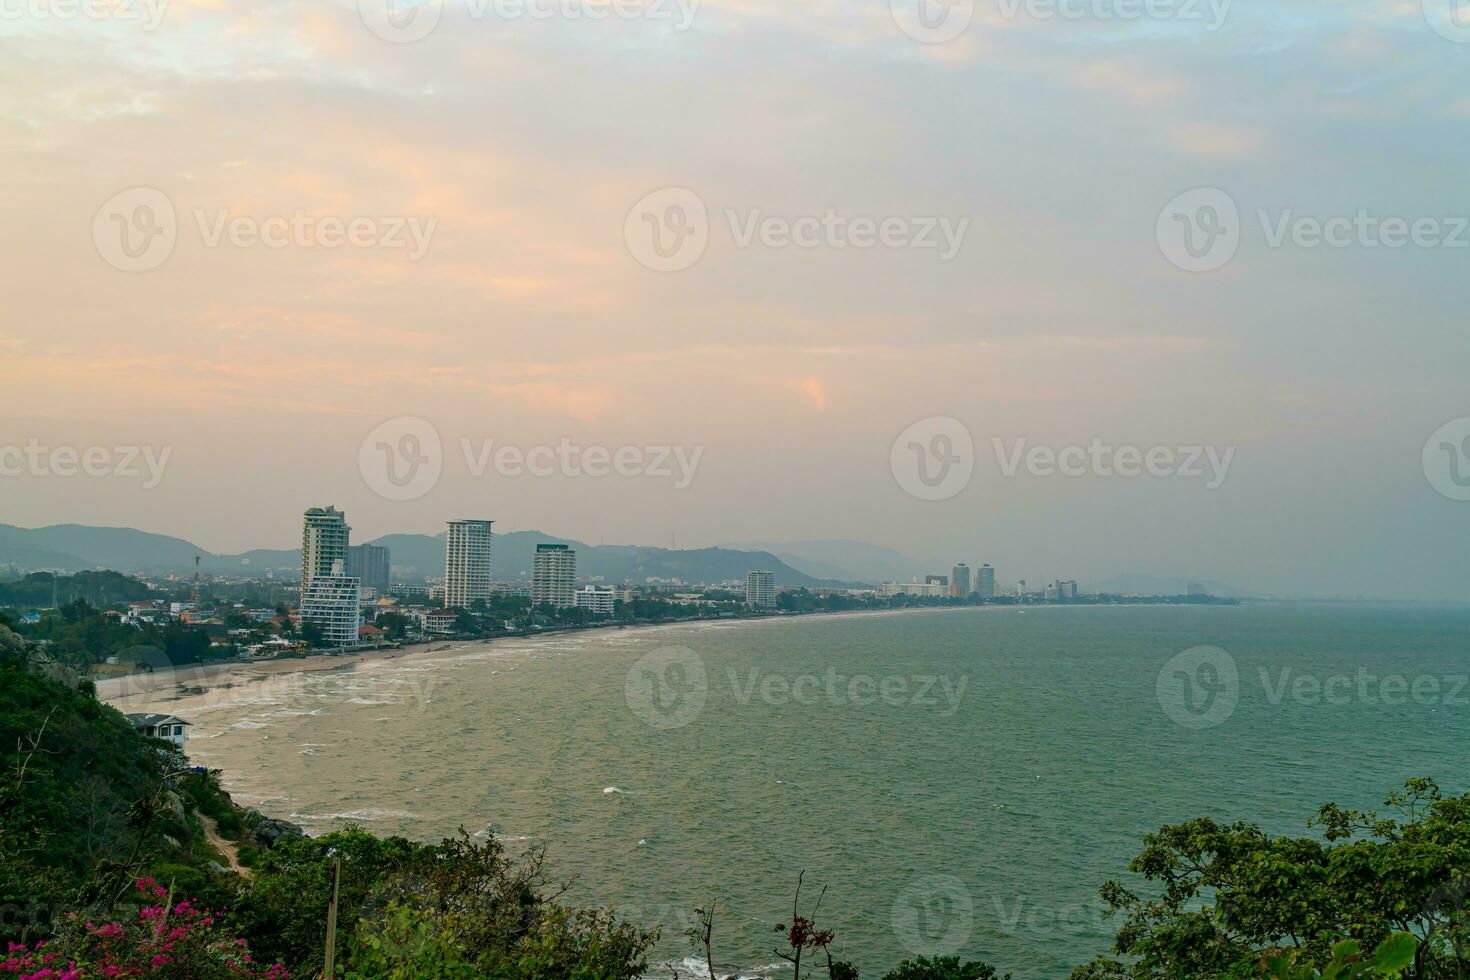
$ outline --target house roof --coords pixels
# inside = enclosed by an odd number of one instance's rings
[[[185,725],[192,725],[188,721],[172,714],[146,713],[126,714],[127,720],[136,727],[155,727],[162,724],[181,723]]]

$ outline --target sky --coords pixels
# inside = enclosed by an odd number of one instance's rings
[[[1470,592],[1470,332],[1466,328],[1470,27],[1439,0],[1376,3],[1275,0],[682,0],[361,0],[0,0],[0,523],[123,525],[182,536],[218,553],[293,544],[305,506],[336,504],[361,540],[471,516],[597,543],[700,547],[745,540],[859,539],[947,565],[991,561],[1001,584],[1144,574],[1216,581],[1257,593],[1464,599]]]

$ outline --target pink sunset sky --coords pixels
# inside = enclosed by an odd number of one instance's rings
[[[444,3],[428,36],[399,43],[371,29],[379,12],[348,2],[171,0],[153,25],[143,0],[100,17],[58,15],[59,3],[18,0],[0,16],[0,399],[0,446],[167,448],[162,480],[25,472],[0,477],[0,523],[125,525],[184,537],[216,552],[294,545],[305,506],[345,508],[357,541],[473,516],[591,542],[702,545],[850,537],[936,562],[992,561],[1003,583],[1139,573],[1221,581],[1264,593],[1465,597],[1470,504],[1439,492],[1421,457],[1431,432],[1470,412],[1467,247],[1271,243],[1277,221],[1357,215],[1443,221],[1470,213],[1464,176],[1470,47],[1436,16],[1435,2],[1234,2],[1217,25],[1183,16],[1122,18],[1079,1],[1067,17],[995,0],[966,5],[967,27],[950,41],[919,39],[903,0],[708,0],[620,17],[508,16],[491,6]],[[1235,447],[1226,479],[1004,474],[992,440],[1046,446]],[[695,479],[475,474],[463,446],[679,446],[702,453]],[[831,213],[848,219],[966,222],[959,249],[741,241],[746,223]],[[361,472],[363,440],[388,419],[427,419],[442,439],[442,477],[413,500],[388,499]],[[893,442],[915,422],[956,418],[973,437],[973,478],[946,500],[919,500],[893,471]],[[1191,273],[1170,259],[1161,212],[1193,188],[1221,189],[1238,208],[1239,249],[1221,268]],[[706,208],[707,247],[687,269],[654,271],[629,239],[630,209],[664,187],[690,190]],[[420,256],[396,245],[211,240],[216,223],[294,216],[433,227]],[[162,194],[174,209],[176,243],[156,268],[122,270],[96,241],[110,201],[136,187]]]

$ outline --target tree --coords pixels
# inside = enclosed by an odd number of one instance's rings
[[[1124,978],[1158,980],[1256,976],[1263,957],[1290,952],[1294,967],[1326,970],[1338,954],[1342,938],[1376,949],[1397,931],[1411,934],[1418,942],[1407,976],[1418,978],[1461,977],[1470,933],[1466,899],[1470,894],[1470,795],[1445,798],[1431,779],[1413,779],[1386,801],[1399,815],[1389,818],[1327,804],[1311,823],[1323,828],[1322,838],[1271,837],[1248,823],[1224,825],[1203,817],[1145,837],[1145,847],[1128,868],[1156,885],[1157,897],[1143,897],[1111,881],[1100,892],[1111,913],[1126,917],[1115,939],[1115,951],[1130,961],[1101,958],[1073,973],[1074,980]]]

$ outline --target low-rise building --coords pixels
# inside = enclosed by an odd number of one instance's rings
[[[154,737],[167,740],[174,744],[180,751],[184,750],[187,737],[187,729],[192,724],[177,716],[169,714],[145,713],[125,715],[127,719],[139,734],[149,737]]]
[[[597,587],[589,585],[576,591],[573,596],[575,607],[586,609],[598,615],[610,615],[614,609],[614,605],[617,600],[617,591],[609,587]]]
[[[457,631],[458,613],[445,609],[440,609],[424,613],[421,618],[424,630],[430,634],[445,635],[454,635]]]

